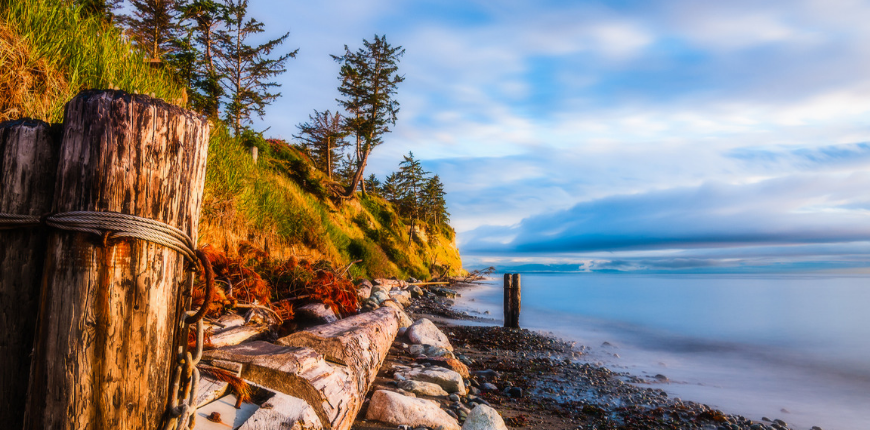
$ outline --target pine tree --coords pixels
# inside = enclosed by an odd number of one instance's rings
[[[393,47],[388,43],[385,36],[375,35],[373,43],[363,39],[363,48],[353,52],[345,45],[345,55],[332,57],[342,65],[340,75],[341,84],[338,89],[344,99],[336,99],[349,113],[348,117],[355,120],[347,122],[347,127],[355,134],[358,146],[357,171],[344,196],[351,197],[362,179],[369,155],[374,147],[382,143],[383,134],[390,132],[389,126],[395,124],[400,105],[394,98],[399,83],[403,82],[405,77],[398,74],[398,63],[405,51],[401,46]]]
[[[419,161],[415,159],[411,151],[407,156],[403,156],[403,161],[399,164],[400,188],[401,195],[399,203],[405,214],[411,218],[411,227],[413,231],[415,223],[420,217],[422,191],[427,179],[426,176],[429,172],[424,171]]]
[[[262,118],[265,107],[282,94],[269,92],[280,84],[267,81],[271,78],[285,72],[284,65],[289,58],[295,57],[298,49],[273,59],[268,56],[289,37],[289,33],[260,45],[253,46],[246,44],[249,37],[264,32],[263,24],[255,19],[247,17],[248,0],[225,0],[225,15],[226,29],[220,32],[219,37],[220,52],[219,53],[218,70],[222,76],[220,81],[227,98],[225,117],[237,136],[245,123],[251,123],[252,113]]]
[[[379,195],[381,194],[381,187],[382,185],[379,179],[373,173],[365,180],[368,184],[369,188],[369,192]]]
[[[185,83],[192,91],[189,97],[191,107],[211,118],[217,119],[223,90],[220,84],[220,76],[215,61],[217,39],[216,34],[218,26],[222,23],[225,14],[223,4],[212,0],[192,0],[179,7],[183,21],[186,25],[184,36],[177,41],[178,49],[176,56],[182,66],[175,66]]]
[[[445,223],[449,221],[449,213],[447,212],[444,188],[437,173],[436,175],[428,179],[423,186],[421,204],[426,220],[434,225],[441,223]]]
[[[385,199],[393,203],[397,203],[401,196],[400,186],[401,178],[399,174],[394,172],[387,176],[381,189]]]
[[[178,25],[177,20],[178,12],[175,8],[177,0],[131,0],[130,3],[133,8],[132,15],[124,18],[130,36],[136,45],[145,52],[152,61],[161,62],[167,54],[173,53],[175,49],[173,42],[178,36]]]
[[[314,156],[317,167],[327,174],[328,179],[332,180],[332,174],[340,157],[337,152],[349,144],[345,139],[347,134],[342,125],[342,118],[339,112],[332,113],[328,110],[324,112],[315,110],[313,115],[309,115],[309,122],[298,124],[299,134],[294,136],[302,141],[309,149]]]

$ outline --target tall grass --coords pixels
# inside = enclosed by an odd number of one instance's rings
[[[86,17],[81,12],[81,7],[64,0],[13,0],[4,3],[0,12],[0,33],[8,43],[0,43],[0,82],[12,83],[0,93],[0,117],[28,116],[51,122],[61,122],[64,104],[82,89],[115,87],[130,92],[151,94],[177,104],[182,101],[182,89],[168,72],[153,68],[144,62],[144,56],[133,48],[120,29],[95,17]],[[19,62],[39,67],[9,67]]]

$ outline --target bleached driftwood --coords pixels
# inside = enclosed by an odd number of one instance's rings
[[[269,330],[269,326],[257,324],[255,325],[246,325],[234,327],[219,331],[212,335],[210,339],[211,345],[216,348],[227,346],[237,345],[248,340],[254,340],[260,337]]]
[[[252,341],[244,344],[207,351],[203,354],[206,359],[234,361],[243,364],[242,378],[267,388],[303,399],[312,407],[325,429],[346,430],[350,428],[363,400],[364,393],[359,393],[355,375],[345,367],[327,362],[321,354],[309,348],[292,347],[277,345],[262,341]]]
[[[268,399],[238,430],[269,430],[273,429],[292,430],[319,430],[323,428],[317,415],[308,403],[301,399],[280,393],[276,393],[273,397]]]
[[[279,339],[277,343],[284,345],[310,348],[324,355],[326,359],[347,366],[354,375],[357,383],[357,392],[365,393],[375,378],[397,333],[399,325],[399,315],[397,309],[385,306],[374,311],[349,317],[334,323],[310,328]]]

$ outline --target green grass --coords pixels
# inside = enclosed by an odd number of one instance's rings
[[[6,3],[0,18],[28,49],[27,55],[45,60],[49,73],[60,73],[64,77],[65,87],[60,95],[54,95],[39,119],[51,122],[61,122],[64,104],[82,89],[115,87],[126,91],[148,94],[153,93],[158,97],[177,103],[182,96],[182,89],[168,73],[155,69],[143,62],[144,56],[133,48],[117,27],[107,24],[96,18],[85,18],[79,8],[61,0],[13,0]],[[35,93],[31,97],[45,97],[45,94]],[[8,98],[12,94],[0,94],[0,98]]]

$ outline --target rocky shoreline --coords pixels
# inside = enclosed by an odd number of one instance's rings
[[[522,329],[507,329],[497,326],[471,326],[443,320],[482,320],[452,309],[454,290],[432,290],[412,299],[406,310],[417,321],[433,319],[454,348],[448,355],[442,350],[425,350],[407,338],[407,332],[401,331],[389,352],[370,393],[392,391],[425,399],[439,404],[442,410],[462,424],[476,406],[482,404],[497,410],[505,427],[467,427],[462,428],[558,429],[633,429],[792,430],[788,423],[778,419],[774,420],[753,421],[739,415],[727,414],[706,405],[671,397],[656,385],[667,381],[663,375],[648,379],[583,362],[584,346],[576,346],[548,336]],[[410,387],[403,375],[406,368],[452,367],[448,362],[453,357],[469,372],[464,382],[468,385],[467,392],[442,395],[413,394],[404,389]],[[371,400],[367,400],[359,414],[353,428],[362,429],[386,429],[397,427],[366,419]],[[403,423],[398,427],[419,430],[440,427]]]

